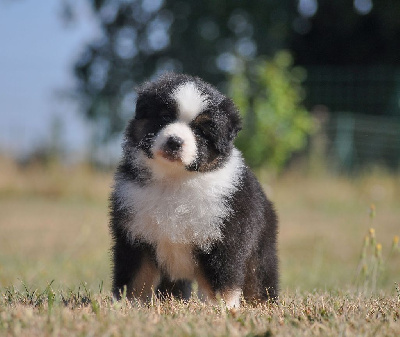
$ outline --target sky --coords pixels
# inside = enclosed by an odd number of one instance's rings
[[[50,140],[51,126],[58,118],[62,123],[61,140],[68,150],[79,151],[89,142],[87,122],[79,115],[77,105],[71,101],[59,99],[58,92],[74,88],[74,79],[72,71],[74,62],[86,43],[93,40],[100,35],[100,29],[86,1],[77,1],[77,21],[72,25],[67,25],[61,18],[61,1],[47,0],[0,0],[0,152],[21,156]]]

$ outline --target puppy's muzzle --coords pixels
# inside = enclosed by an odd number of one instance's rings
[[[155,157],[155,158],[160,157],[165,159],[171,162],[180,163],[184,166],[190,165],[195,159],[197,155],[197,148],[195,136],[192,130],[187,124],[180,122],[175,122],[164,127],[158,134],[153,143],[151,150]]]
[[[174,135],[169,137],[163,145],[161,151],[164,158],[169,160],[174,161],[180,160],[181,153],[184,142],[185,141],[181,138],[177,136]]]
[[[182,148],[184,141],[183,139],[177,136],[170,136],[167,140],[163,148],[164,148],[164,151],[169,152],[179,152]]]

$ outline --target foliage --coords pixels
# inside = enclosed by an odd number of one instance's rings
[[[393,238],[390,252],[386,259],[383,258],[382,247],[382,243],[377,243],[376,238],[375,229],[371,227],[368,232],[368,233],[364,238],[362,249],[359,262],[357,269],[356,282],[359,287],[363,288],[364,292],[370,289],[375,292],[378,281],[378,279],[384,275],[385,266],[391,258],[400,253],[399,238],[396,234]],[[372,226],[376,215],[376,206],[371,203],[370,210],[370,222]]]
[[[292,23],[295,31],[290,38],[290,49],[296,53],[296,62],[306,65],[358,65],[397,64],[400,57],[400,51],[397,47],[400,43],[400,2],[395,0],[384,1],[370,0],[359,1],[339,0],[324,0],[312,1],[300,0],[299,3],[314,3],[317,7],[315,13],[303,13]]]
[[[127,118],[132,115],[134,99],[133,88],[139,83],[167,70],[184,72],[201,77],[219,87],[237,67],[241,58],[246,63],[254,61],[258,56],[272,55],[283,48],[291,48],[298,64],[365,64],[396,63],[399,58],[400,21],[399,20],[400,4],[394,0],[390,3],[374,1],[370,13],[356,11],[356,2],[345,0],[336,1],[324,0],[319,1],[271,0],[267,1],[211,0],[200,1],[194,0],[89,0],[102,32],[102,37],[87,44],[75,63],[75,75],[78,81],[77,92],[85,117],[96,122],[99,140],[106,140],[120,132]],[[74,11],[78,8],[73,0],[64,0],[64,20],[74,20]]]
[[[301,82],[305,76],[301,68],[294,67],[291,55],[285,51],[281,51],[272,59],[258,61],[253,65],[232,76],[230,89],[232,97],[243,115],[244,127],[239,136],[236,144],[242,151],[248,163],[254,167],[259,167],[265,164],[271,168],[280,171],[293,153],[305,147],[308,135],[312,132],[313,126],[311,117],[301,104],[303,97]]]
[[[237,55],[247,60],[252,60],[259,54],[270,54],[283,47],[295,6],[291,1],[272,0],[260,2],[255,0],[243,1],[203,1],[189,0],[185,1],[167,0],[135,0],[122,1],[112,0],[90,0],[91,4],[103,32],[102,38],[87,45],[75,64],[75,75],[78,80],[77,94],[87,118],[98,123],[101,139],[107,139],[120,132],[127,118],[132,115],[135,97],[133,93],[134,86],[165,71],[183,72],[199,76],[217,86],[226,80],[226,76],[236,68]],[[280,19],[276,20],[278,14]]]

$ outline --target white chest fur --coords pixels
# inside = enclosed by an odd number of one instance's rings
[[[239,152],[234,150],[226,165],[218,170],[206,173],[195,173],[178,181],[174,180],[154,180],[143,186],[131,181],[117,178],[115,187],[116,195],[122,208],[127,209],[131,215],[131,219],[127,222],[126,229],[132,239],[138,237],[156,245],[166,242],[184,245],[195,245],[206,250],[213,241],[221,239],[221,228],[223,221],[232,211],[226,198],[236,190],[240,182],[241,172],[243,165],[243,161]],[[162,248],[159,253],[160,257],[167,255]]]

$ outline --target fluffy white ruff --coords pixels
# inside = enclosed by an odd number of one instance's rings
[[[225,166],[215,171],[204,173],[193,172],[181,179],[177,180],[173,179],[153,180],[142,186],[134,182],[125,180],[117,177],[115,189],[117,198],[122,208],[128,210],[131,216],[126,225],[127,234],[133,239],[138,237],[156,245],[165,241],[181,244],[195,244],[206,251],[214,241],[222,238],[221,228],[224,219],[228,217],[232,210],[226,199],[237,189],[241,181],[241,172],[243,168],[243,160],[239,151],[235,149]]]
[[[173,166],[171,170],[176,170],[177,165],[183,166],[187,166],[191,164],[196,158],[197,154],[197,149],[196,140],[194,135],[191,129],[186,123],[177,122],[168,125],[161,130],[155,139],[151,150],[153,154],[154,158],[153,163],[150,164],[154,170],[159,171],[158,174],[164,176],[166,172],[162,172],[168,170],[168,166]],[[158,153],[162,148],[170,136],[177,136],[183,140],[182,149],[180,155],[181,163],[172,163],[168,160],[164,158]],[[154,166],[162,166],[157,169],[158,168]]]
[[[207,107],[208,103],[208,96],[203,94],[196,86],[194,82],[187,82],[177,87],[171,94],[173,99],[177,102],[179,115],[179,120],[188,123],[194,119]]]

